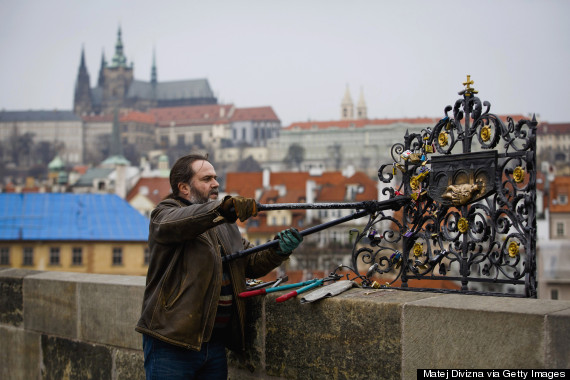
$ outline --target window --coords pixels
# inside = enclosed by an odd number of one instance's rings
[[[31,247],[24,247],[23,250],[23,258],[22,265],[25,266],[33,266],[33,248]]]
[[[549,297],[553,300],[557,300],[559,299],[558,290],[559,289],[551,289],[550,293],[551,297]]]
[[[10,252],[9,247],[0,247],[0,265],[10,265]]]
[[[558,197],[558,203],[562,205],[566,205],[568,202],[568,198],[566,194],[559,194]]]
[[[563,222],[557,222],[556,227],[556,236],[558,237],[562,237],[565,235],[565,231],[564,224]]]
[[[60,265],[60,248],[58,247],[51,247],[50,249],[49,264],[52,265]]]
[[[246,129],[242,129],[242,140],[246,140]]]
[[[148,247],[147,246],[144,250],[144,265],[148,265],[150,260],[150,251]]]
[[[74,265],[78,266],[83,265],[83,261],[82,248],[80,247],[74,247],[72,250],[72,265]]]
[[[276,217],[272,217],[271,220],[271,224],[269,225],[277,225],[277,219]]]
[[[288,218],[284,217],[282,219],[282,225],[287,225],[287,219]]]
[[[118,266],[123,264],[123,255],[122,248],[118,247],[114,247],[116,248],[113,248],[112,259],[112,263],[114,266]]]

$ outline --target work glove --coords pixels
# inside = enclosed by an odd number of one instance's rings
[[[303,239],[303,237],[298,230],[294,228],[292,228],[279,232],[275,238],[279,240],[277,252],[278,254],[286,256],[291,254],[293,250],[299,246]]]
[[[250,198],[246,198],[241,196],[233,196],[226,199],[222,204],[222,210],[225,215],[230,215],[239,218],[239,220],[243,222],[249,218],[257,215],[257,205],[254,199]]]

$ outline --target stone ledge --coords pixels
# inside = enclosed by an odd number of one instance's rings
[[[11,268],[2,268],[0,271],[0,323],[4,323],[16,326],[21,326],[23,323],[23,279],[27,276],[39,273],[39,272],[31,270]]]
[[[389,379],[415,378],[416,368],[503,368],[507,362],[509,368],[566,368],[570,366],[570,301],[559,301],[405,291],[393,289],[371,290],[356,288],[335,297],[309,304],[299,304],[299,297],[279,304],[274,301],[281,293],[274,293],[249,300],[245,361],[240,363],[232,355],[230,361],[232,378],[265,379],[303,378],[320,379],[376,378]],[[22,299],[21,307],[11,301],[0,303],[0,340],[7,343],[0,347],[0,378],[14,378],[13,373],[25,373],[21,378],[34,378],[40,375],[26,376],[40,368],[54,373],[42,373],[43,377],[50,378],[60,373],[60,364],[77,366],[74,350],[95,358],[106,366],[110,363],[114,375],[142,374],[141,335],[133,330],[139,317],[145,281],[143,276],[94,275],[71,273],[0,270],[0,284],[9,296]],[[46,362],[45,352],[60,355],[62,362]],[[22,323],[8,315],[20,312]],[[81,368],[72,367],[73,371],[83,373]]]

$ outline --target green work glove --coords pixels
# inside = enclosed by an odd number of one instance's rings
[[[241,196],[232,196],[224,201],[222,205],[222,209],[225,215],[235,215],[242,222],[246,220],[250,217],[257,215],[257,205],[254,199],[250,198],[246,198]]]
[[[297,248],[302,241],[303,237],[296,228],[289,228],[291,229],[284,230],[278,233],[276,237],[279,241],[278,250],[277,248],[277,253],[281,255],[290,255],[295,248]]]

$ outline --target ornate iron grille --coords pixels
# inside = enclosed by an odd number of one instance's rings
[[[414,199],[397,212],[379,211],[370,215],[368,222],[362,231],[353,230],[352,267],[357,268],[369,268],[363,285],[378,287],[392,286],[401,280],[400,289],[536,297],[536,134],[537,119],[515,121],[509,117],[504,121],[490,111],[491,103],[479,99],[469,75],[460,94],[462,98],[444,109],[445,116],[432,128],[425,129],[418,133],[405,133],[404,141],[391,147],[393,163],[382,165],[377,174],[383,183],[393,184],[400,180],[399,185],[385,188],[382,193],[392,198],[402,194]],[[454,281],[459,289],[430,289],[428,280]],[[422,280],[423,287],[411,288],[409,280]]]

